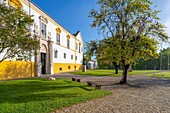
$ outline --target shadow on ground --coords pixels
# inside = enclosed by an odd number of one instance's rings
[[[170,79],[155,78],[147,77],[145,78],[140,78],[132,80],[130,80],[127,82],[131,85],[129,86],[139,86],[139,88],[155,87],[160,86],[166,87],[170,87]]]
[[[156,86],[162,87],[160,86],[165,87],[170,87],[170,79],[159,78],[155,78],[142,76],[135,75],[137,76],[132,76],[128,78],[128,82],[127,85],[120,85],[119,82],[121,79],[121,77],[109,77],[111,78],[105,77],[97,77],[99,78],[95,77],[94,78],[92,77],[84,78],[85,83],[87,81],[91,81],[97,84],[100,84],[102,87],[102,89],[108,89],[109,86],[109,89],[120,88],[143,88],[158,87]]]
[[[43,79],[38,81],[35,78],[35,81],[23,80],[18,82],[12,81],[11,82],[7,81],[5,82],[1,82],[0,87],[1,94],[0,95],[0,104],[3,103],[23,103],[39,101],[45,101],[45,100],[49,101],[53,101],[57,99],[67,99],[79,97],[82,92],[77,92],[76,90],[85,91],[92,91],[95,89],[89,89],[86,85],[72,84],[74,83],[68,80],[62,80],[65,82],[58,82],[48,81]],[[75,92],[74,90],[75,89]]]

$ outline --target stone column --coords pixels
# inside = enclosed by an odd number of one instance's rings
[[[48,40],[48,59],[49,57],[48,62],[48,73],[50,74],[54,74],[53,67],[53,42],[51,38],[51,34],[49,31],[48,35],[49,33]]]
[[[35,76],[41,76],[41,64],[40,53],[40,49],[41,48],[37,49],[37,55],[35,55]],[[40,41],[40,35],[38,31],[38,27],[39,26],[35,25],[35,32],[34,30],[36,40],[39,41]]]
[[[86,65],[83,65],[83,67],[82,72],[86,72]]]

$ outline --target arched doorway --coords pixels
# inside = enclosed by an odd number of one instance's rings
[[[47,60],[47,49],[45,45],[43,44],[42,44],[40,49],[41,55],[41,62],[42,66],[41,70],[41,74],[46,74],[46,70]]]

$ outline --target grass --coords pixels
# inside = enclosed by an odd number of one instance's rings
[[[99,69],[95,69],[97,70],[87,70],[87,72],[78,71],[76,72],[69,72],[72,74],[81,75],[85,75],[83,76],[87,75],[100,76],[122,76],[122,70],[119,70],[119,74],[113,74],[116,72],[113,70]],[[132,72],[128,72],[128,75],[140,75],[153,76],[155,74],[157,78],[161,78],[163,74],[164,76],[164,78],[170,78],[170,71],[166,71],[154,70],[133,70]]]
[[[71,80],[65,79],[58,79],[55,81],[48,81],[44,79],[28,79],[26,80],[16,80],[10,81],[0,82],[0,112],[3,113],[47,113],[53,111],[53,110],[68,106],[96,98],[98,98],[109,94],[111,93],[106,91],[100,90],[95,90],[91,87],[87,87],[85,84],[73,82]]]
[[[147,76],[156,76],[158,78],[162,78],[162,74],[164,77],[165,78],[170,78],[170,71],[161,71],[161,72],[153,74],[147,74]]]
[[[101,69],[98,69],[94,70],[87,70],[87,72],[78,71],[76,72],[71,72],[71,74],[82,75],[86,75],[101,76],[121,76],[122,74],[122,70],[119,70],[119,74],[115,74],[115,71],[113,70],[107,70]],[[136,74],[141,75],[147,74],[161,72],[158,70],[133,70],[132,72],[128,72],[128,75],[138,75]]]

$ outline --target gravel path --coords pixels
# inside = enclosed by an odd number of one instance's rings
[[[82,103],[78,104],[72,106],[57,110],[51,113],[170,113],[170,79],[161,79],[148,77],[137,75],[135,76],[129,76],[128,81],[129,85],[122,86],[117,84],[121,78],[117,77],[101,77],[85,76],[87,77],[78,76],[76,77],[80,77],[82,82],[90,81],[94,81],[102,84],[107,86],[103,86],[102,89],[112,92],[112,94],[104,97],[102,98],[96,99]],[[65,77],[69,77],[66,74]],[[55,76],[57,77],[62,76],[58,75],[60,76]]]

